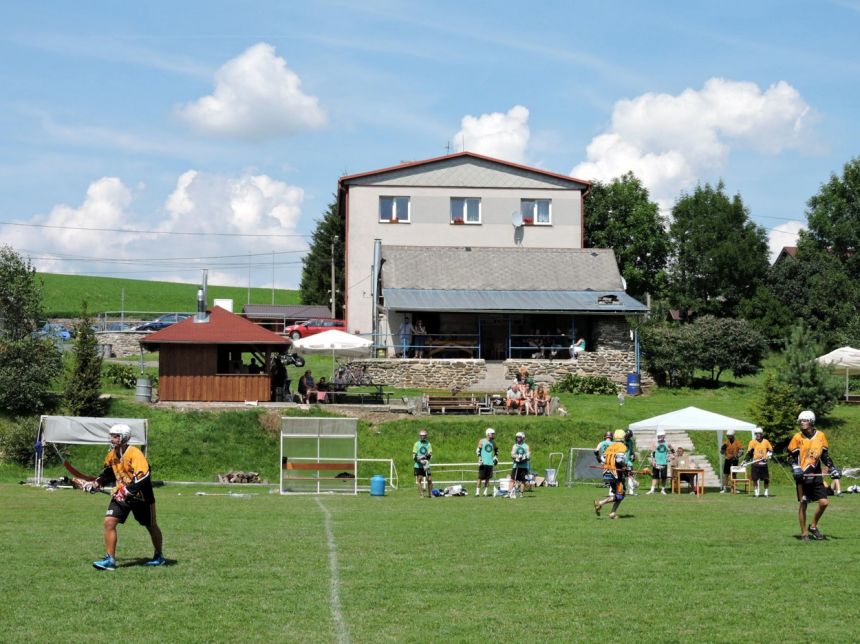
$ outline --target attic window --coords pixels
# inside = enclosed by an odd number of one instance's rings
[[[598,305],[615,305],[619,304],[619,299],[616,295],[608,294],[597,297],[597,301]]]

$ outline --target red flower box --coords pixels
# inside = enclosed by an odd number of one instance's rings
[[[455,225],[461,225],[465,223],[463,219],[459,218],[456,218],[452,220],[452,223]]]

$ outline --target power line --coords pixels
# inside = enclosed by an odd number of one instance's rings
[[[237,233],[202,232],[167,231],[145,230],[104,228],[69,226],[25,223],[0,221],[0,225],[67,230],[137,234],[169,235],[182,236],[214,236],[227,237],[278,238],[307,238],[313,236],[306,234],[259,234]]]

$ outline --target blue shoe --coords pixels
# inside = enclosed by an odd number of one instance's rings
[[[146,566],[160,566],[166,563],[165,559],[161,553],[156,553],[153,558],[145,563]]]
[[[107,553],[104,558],[100,560],[93,562],[93,566],[97,569],[102,570],[107,570],[112,571],[116,570],[116,562],[114,558]]]

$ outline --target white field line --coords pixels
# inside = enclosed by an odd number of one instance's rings
[[[331,585],[330,596],[330,607],[332,618],[335,624],[337,633],[337,641],[342,644],[348,644],[350,640],[349,635],[340,605],[340,584],[339,579],[336,546],[331,523],[331,514],[317,496],[315,500],[323,513],[329,559]]]

